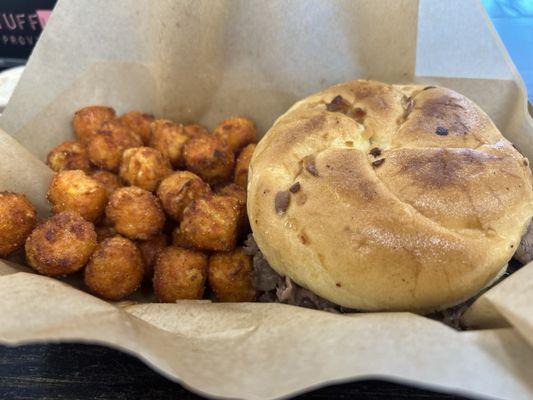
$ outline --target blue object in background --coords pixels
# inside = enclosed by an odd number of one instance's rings
[[[529,101],[533,103],[533,0],[482,0],[483,3],[495,27],[525,83],[528,91]]]

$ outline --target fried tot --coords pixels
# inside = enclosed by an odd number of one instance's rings
[[[172,232],[171,237],[172,241],[172,245],[179,247],[190,249],[194,249],[194,246],[185,239],[178,225]]]
[[[103,170],[97,170],[91,174],[91,177],[98,182],[104,187],[109,198],[114,191],[123,186],[122,182],[119,177],[119,176],[111,172]]]
[[[173,303],[180,299],[201,299],[205,288],[205,282],[207,274],[208,260],[207,256],[203,253],[177,247],[171,246],[164,249],[159,255],[154,267],[154,273],[153,284],[155,293],[160,302]]]
[[[26,257],[29,265],[43,275],[54,276],[62,276],[70,274],[79,270],[87,263],[97,244],[97,238],[93,224],[85,220],[77,213],[66,211],[54,216],[36,227],[26,241],[25,245]]]
[[[102,216],[108,199],[105,188],[97,181],[79,170],[74,170],[70,171],[63,171],[55,174],[48,188],[47,198],[52,205],[52,211],[56,214],[65,211],[72,211],[79,214],[88,221],[93,222]]]
[[[184,166],[183,157],[183,149],[184,145],[190,138],[185,134],[183,125],[164,119],[158,119],[151,124],[152,134],[150,142],[150,146],[160,151],[163,155],[169,159],[172,165],[176,168],[180,168]]]
[[[154,120],[154,117],[152,115],[144,113],[140,111],[131,111],[122,115],[119,119],[122,123],[132,131],[138,135],[145,145],[149,145],[151,134],[151,124]]]
[[[188,207],[183,211],[183,218],[178,228],[180,233],[174,233],[174,237],[187,245],[198,249],[218,251],[229,251],[235,248],[240,226],[242,215],[242,205],[235,198],[228,196],[220,196],[216,195],[208,198],[200,198],[192,201]]]
[[[247,199],[247,193],[245,189],[238,185],[234,183],[230,183],[223,186],[218,187],[215,191],[216,195],[227,196],[232,197],[237,200],[240,206],[239,209],[240,212],[239,217],[239,222],[238,237],[248,225],[248,221],[246,205]]]
[[[108,204],[106,208],[106,215],[113,224],[117,232],[131,239],[135,239],[146,240],[161,232],[165,222],[165,216],[159,199],[150,192],[135,186],[119,188],[111,196]]]
[[[97,243],[100,243],[109,238],[111,238],[118,235],[116,231],[112,226],[104,225],[100,225],[95,227],[95,231],[97,235]]]
[[[247,199],[247,193],[245,189],[241,186],[234,183],[230,183],[225,185],[220,186],[215,189],[215,193],[222,196],[229,196],[235,198],[243,208],[245,208]]]
[[[25,195],[17,193],[5,192],[0,192],[0,257],[6,257],[23,246],[27,238],[35,227],[37,220],[36,210],[32,204]]]
[[[235,153],[237,153],[246,146],[251,143],[257,142],[257,137],[255,124],[250,118],[236,116],[224,120],[214,129],[213,134],[214,136],[219,138],[228,145],[231,150]]]
[[[237,248],[230,252],[221,252],[213,254],[209,259],[208,274],[208,283],[213,292],[218,300],[222,302],[248,302],[256,300],[256,292],[253,287],[251,278],[252,270],[252,258],[244,253],[243,248]]]
[[[126,150],[123,154],[119,172],[121,178],[128,184],[132,186],[137,186],[143,189],[153,192],[157,187],[163,178],[173,173],[169,162],[160,151],[149,147],[137,147]]]
[[[140,240],[136,242],[137,247],[140,249],[143,260],[144,270],[144,276],[146,280],[152,278],[154,265],[158,256],[163,249],[168,245],[168,239],[166,235],[162,233],[156,235],[150,239],[144,241]]]
[[[132,241],[122,237],[118,236],[104,240],[99,244],[86,267],[84,273],[84,281],[91,292],[100,297],[109,300],[116,301],[120,300],[134,292],[140,285],[144,274],[141,252]]]
[[[234,182],[239,185],[246,189],[247,188],[248,174],[249,165],[254,151],[257,145],[253,143],[246,146],[240,153],[237,159],[235,164],[234,177]]]
[[[76,111],[73,117],[72,123],[75,135],[83,142],[88,142],[98,131],[104,122],[111,120],[115,117],[115,110],[110,107],[93,105],[95,106],[89,106]]]
[[[113,172],[118,171],[123,153],[129,148],[142,146],[142,141],[137,135],[118,120],[112,120],[104,123],[98,133],[91,138],[88,143],[88,152],[90,161],[99,168]]]
[[[184,133],[190,138],[194,138],[199,136],[208,135],[210,134],[208,130],[203,126],[199,124],[188,124],[184,126]]]
[[[89,172],[91,168],[86,145],[79,141],[65,141],[50,151],[47,156],[47,164],[53,171],[58,172],[65,170],[81,170],[87,172]]]
[[[212,136],[199,136],[199,137],[191,139],[185,143],[183,155],[184,157],[186,168],[199,176],[205,181],[210,184],[216,184],[230,181],[233,173],[234,163],[234,155],[230,148],[219,139]]]
[[[195,199],[211,195],[211,188],[201,178],[189,171],[177,171],[162,180],[157,190],[157,194],[167,215],[178,221],[182,219],[183,210]]]

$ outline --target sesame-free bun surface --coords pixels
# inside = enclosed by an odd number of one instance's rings
[[[388,85],[380,82],[359,80],[336,85],[297,103],[275,123],[258,145],[250,164],[248,192],[248,212],[255,240],[274,269],[321,296],[340,305],[361,310],[402,310],[425,312],[442,309],[468,299],[496,279],[514,252],[533,214],[532,178],[527,160],[504,138],[486,114],[467,98],[451,90],[439,87]]]

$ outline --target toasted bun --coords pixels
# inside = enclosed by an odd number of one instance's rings
[[[533,213],[532,177],[527,161],[501,134],[486,114],[467,98],[449,89],[436,87],[389,85],[374,81],[359,80],[340,84],[298,102],[276,122],[257,146],[249,170],[248,211],[255,240],[274,269],[321,296],[340,305],[361,310],[403,310],[429,312],[456,304],[473,296],[497,277],[516,249]]]

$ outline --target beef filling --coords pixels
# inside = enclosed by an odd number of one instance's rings
[[[253,258],[252,283],[255,289],[259,292],[258,302],[272,302],[281,303],[336,313],[353,313],[358,311],[354,309],[349,309],[335,304],[327,300],[300,286],[287,277],[280,275],[272,269],[268,262],[259,249],[251,233],[245,241],[244,251]],[[427,317],[440,321],[449,326],[462,331],[465,327],[461,325],[460,321],[463,314],[467,309],[475,300],[475,297],[465,302],[442,311],[437,312],[427,315]],[[509,275],[521,267],[521,263],[513,259],[509,264],[507,271],[498,281]]]
[[[300,286],[287,277],[283,277],[273,270],[259,249],[252,235],[249,235],[245,243],[244,251],[253,258],[252,283],[254,287],[260,294],[258,298],[259,302],[277,302],[314,309],[338,313],[347,311],[343,308],[327,300]]]

